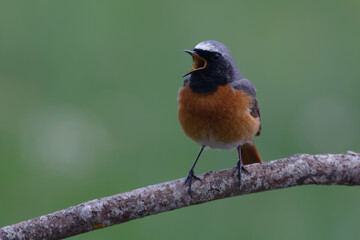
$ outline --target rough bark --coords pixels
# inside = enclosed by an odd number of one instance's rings
[[[108,197],[98,199],[87,202],[43,216],[1,228],[0,235],[0,240],[15,239],[60,239],[140,218],[159,213],[227,197],[308,184],[329,185],[360,185],[360,153],[348,152],[344,154],[327,154],[319,155],[297,154],[285,159],[276,160],[260,164],[247,165],[246,167],[250,174],[243,174],[242,187],[238,188],[236,176],[231,169],[209,172],[198,176],[203,180],[193,182],[193,192],[192,197],[187,193],[187,188],[184,184],[184,178],[142,188]]]

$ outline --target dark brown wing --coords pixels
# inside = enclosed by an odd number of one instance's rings
[[[260,124],[258,132],[257,131],[256,136],[260,136],[261,130],[262,129],[261,124],[261,118],[260,109],[258,105],[258,101],[256,99],[256,90],[253,84],[248,80],[244,78],[242,79],[231,82],[231,86],[235,89],[238,90],[243,91],[252,96],[252,106],[250,110],[250,114],[255,118],[259,118],[260,120]]]
[[[250,114],[255,118],[259,117],[260,121],[260,125],[257,134],[256,132],[256,136],[260,136],[261,130],[262,129],[261,122],[261,118],[260,109],[258,105],[258,100],[257,102],[256,98],[253,98],[253,104],[251,109],[250,110]]]

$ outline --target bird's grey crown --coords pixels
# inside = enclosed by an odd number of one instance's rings
[[[196,50],[196,49],[213,52],[217,52],[223,55],[224,56],[229,56],[232,58],[231,54],[228,48],[222,43],[217,41],[212,40],[209,40],[201,42],[200,43],[196,45],[194,49]]]

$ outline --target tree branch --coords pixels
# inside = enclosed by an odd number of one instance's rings
[[[196,181],[193,185],[193,194],[191,198],[184,183],[184,178],[142,188],[108,197],[98,199],[87,202],[43,216],[1,228],[0,235],[0,240],[17,239],[61,239],[90,231],[167,211],[219,199],[240,195],[307,184],[330,185],[360,185],[360,153],[349,152],[345,154],[331,154],[317,155],[297,154],[287,158],[259,164],[248,165],[247,169],[251,174],[243,174],[242,187],[238,188],[236,177],[231,169],[209,172],[199,176],[203,182]]]

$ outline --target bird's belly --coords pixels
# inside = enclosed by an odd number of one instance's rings
[[[249,142],[259,129],[260,122],[258,118],[252,117],[249,113],[249,109],[251,105],[251,97],[245,93],[234,89],[230,85],[219,86],[217,91],[210,93],[195,93],[187,86],[180,90],[178,99],[179,105],[178,117],[181,125],[186,135],[199,144],[207,147],[221,149],[233,149],[241,145],[246,142]]]

